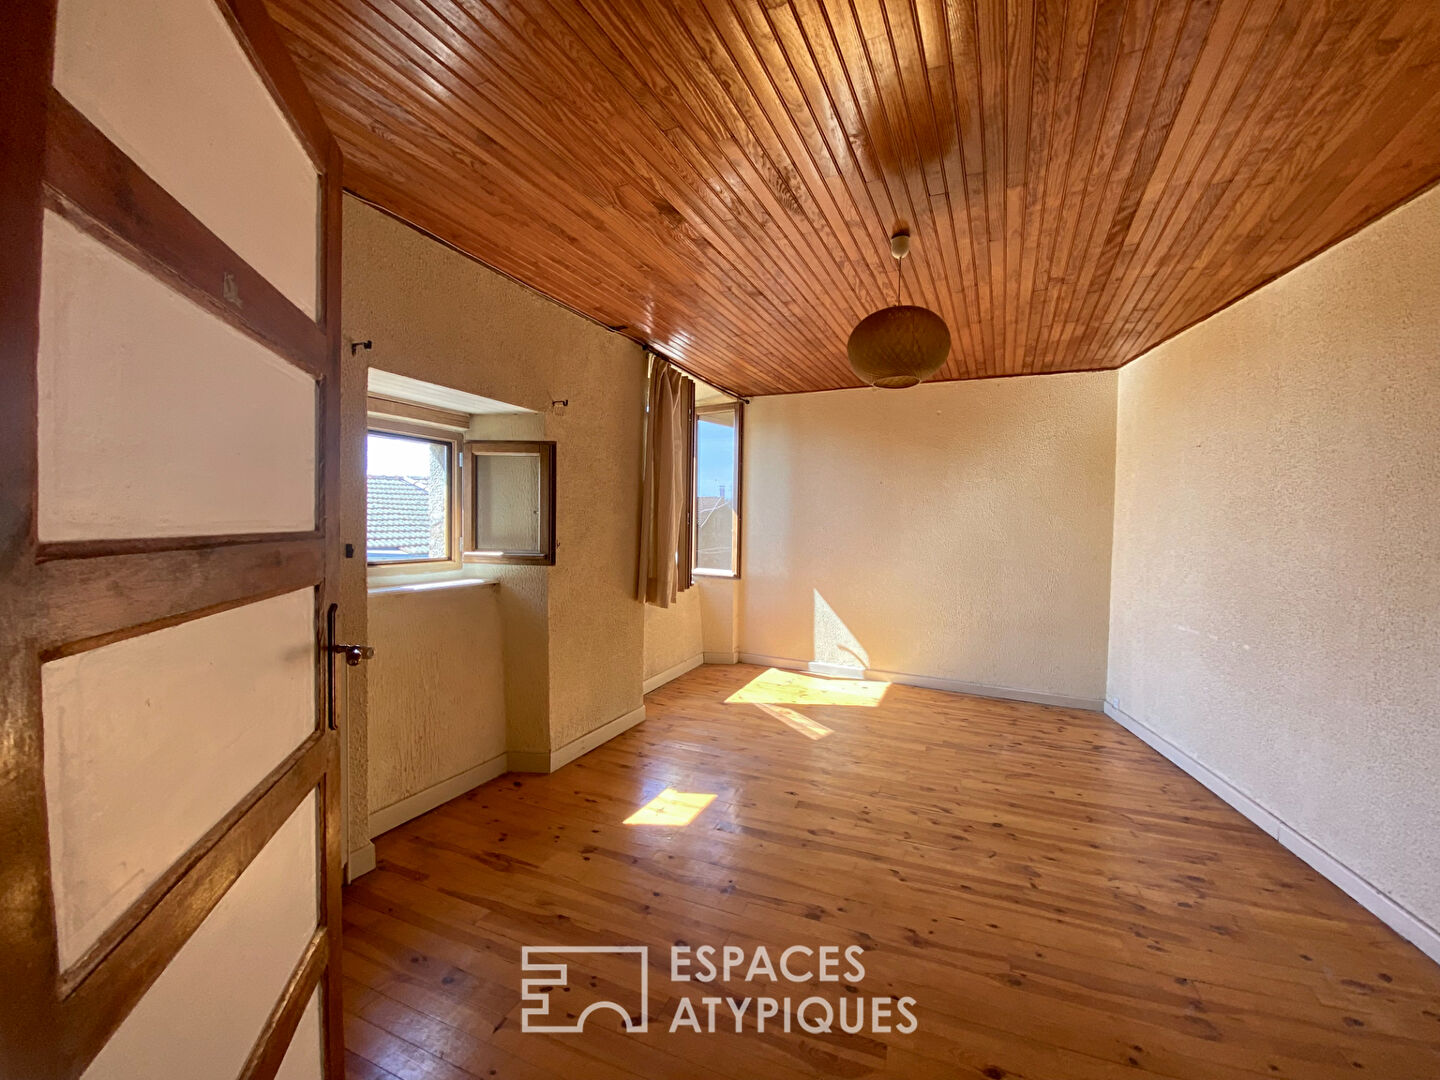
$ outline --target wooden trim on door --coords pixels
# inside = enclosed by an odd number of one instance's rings
[[[70,1076],[82,1071],[223,896],[305,798],[320,784],[336,755],[337,738],[322,728],[310,737],[214,826],[131,906],[84,957],[62,975],[57,988],[61,999],[61,1051]]]
[[[330,964],[329,936],[323,926],[315,932],[268,1019],[239,1075],[239,1080],[274,1080],[293,1039],[305,1009]]]
[[[319,529],[301,532],[271,532],[170,537],[148,537],[65,541],[37,544],[36,561],[83,559],[161,554],[180,551],[217,550],[230,547],[311,541],[322,541],[323,533]]]
[[[35,554],[38,399],[36,363],[38,348],[46,101],[51,80],[55,13],[54,0],[8,5],[0,45],[0,277],[5,282],[0,291],[0,897],[0,1035],[0,1076],[51,1080],[53,1054],[43,1037],[56,1029],[57,1005],[52,987],[59,968],[51,883],[43,755],[40,671],[35,658],[34,608],[37,602]]]
[[[51,81],[55,25],[55,0],[19,5],[0,37],[0,267],[7,285],[0,295],[0,896],[0,1076],[44,1080],[75,1080],[278,829],[312,791],[318,800],[316,932],[297,974],[308,985],[325,985],[327,1078],[342,1077],[339,953],[340,782],[338,734],[329,729],[317,622],[315,731],[155,881],[71,968],[61,972],[52,886],[44,768],[41,663],[292,590],[315,587],[318,607],[334,597],[341,544],[336,516],[338,498],[341,156],[268,20],[262,0],[216,0],[317,165],[318,318],[311,318],[229,248],[53,89]],[[295,532],[91,540],[41,544],[37,542],[39,313],[45,210],[50,209],[317,380],[315,528]],[[279,1060],[306,998],[292,978],[300,1003],[279,1001],[252,1067],[258,1077]]]
[[[319,172],[340,179],[338,146],[265,9],[263,0],[215,0],[279,108]],[[330,166],[333,160],[335,167],[332,173]]]
[[[339,146],[321,123],[319,128],[327,141],[322,180],[321,253],[321,324],[326,331],[328,372],[318,385],[321,441],[316,458],[320,484],[317,497],[317,523],[325,536],[325,572],[317,602],[317,628],[325,625],[320,615],[340,599],[340,575],[345,564],[340,522],[342,400],[341,395],[342,301],[341,280],[343,215],[342,160]],[[322,826],[320,873],[320,927],[331,943],[323,977],[322,1026],[325,1042],[322,1066],[327,1080],[344,1080],[343,974],[341,969],[342,867],[349,845],[343,834],[345,819],[342,803],[341,735],[337,732],[341,703],[324,698],[316,719],[330,741],[330,754],[322,784]],[[266,67],[291,72],[302,99],[314,110],[287,52],[280,63]],[[317,685],[325,689],[325,662],[334,663],[337,657],[327,653],[317,674]],[[293,97],[282,88],[278,92],[288,101]],[[272,37],[275,32],[266,17],[265,22]],[[364,574],[363,564],[355,570]],[[244,0],[258,5],[261,0]]]
[[[42,598],[36,631],[42,663],[319,583],[324,571],[323,541],[311,538],[218,547],[52,561],[40,564],[39,583]]]
[[[48,94],[47,147],[45,154],[45,180],[51,209],[295,365],[318,379],[327,371],[327,338],[321,327],[220,239],[53,88]]]

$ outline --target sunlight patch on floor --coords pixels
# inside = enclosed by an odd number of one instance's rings
[[[712,793],[699,793],[679,792],[672,788],[667,788],[623,822],[627,825],[650,825],[682,827],[692,822],[717,796]]]
[[[764,703],[757,703],[755,707],[785,724],[789,727],[813,740],[818,740],[834,733],[832,729],[794,710],[784,706]]]
[[[891,684],[884,681],[822,677],[770,667],[727,698],[727,704],[830,705],[874,707],[882,701]]]

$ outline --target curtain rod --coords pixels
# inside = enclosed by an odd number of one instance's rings
[[[693,380],[704,384],[739,402],[746,404],[750,404],[750,399],[695,373],[690,369],[647,343],[642,343],[646,352],[660,360],[676,368]]]

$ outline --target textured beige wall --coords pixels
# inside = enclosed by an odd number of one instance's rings
[[[525,676],[506,680],[511,749],[540,750],[558,747],[638,707],[642,698],[643,612],[632,591],[638,527],[638,483],[645,360],[638,346],[591,323],[354,199],[346,199],[344,226],[344,327],[349,338],[375,341],[366,359],[377,367],[543,412],[544,437],[557,440],[557,565],[549,568],[507,567],[485,572],[500,579],[507,673],[518,664]],[[564,415],[548,412],[551,400],[569,398]],[[363,500],[363,478],[356,474],[349,495]]]
[[[501,582],[500,601],[503,632],[503,660],[506,708],[511,749],[539,753],[549,748],[550,658],[549,615],[549,579],[555,568],[523,565],[485,565],[476,571]],[[534,440],[546,438],[544,413],[484,415],[473,419],[468,435],[473,438]]]
[[[676,602],[667,608],[645,604],[644,623],[644,678],[648,679],[703,653],[700,588],[698,582],[695,586],[679,594]]]
[[[697,582],[700,598],[702,641],[704,650],[713,662],[731,662],[738,647],[737,594],[744,580],[724,577],[700,577]]]
[[[749,653],[851,666],[1097,701],[1104,690],[1112,513],[1115,374],[1097,373],[926,385],[906,391],[849,390],[756,399],[746,410],[744,563],[740,594],[740,649]]]
[[[368,365],[363,350],[354,354],[342,345],[340,381],[341,435],[339,525],[343,541],[353,545],[353,556],[341,562],[337,630],[344,643],[369,643],[367,580],[365,556],[366,520],[366,485],[352,480],[366,476],[366,409]],[[345,801],[348,854],[363,848],[370,841],[368,774],[368,671],[366,663],[353,668],[346,667],[341,689],[344,698],[340,714],[341,739],[345,749],[342,778]]]
[[[500,587],[489,584],[467,584],[436,588],[384,589],[370,594],[369,629],[377,653],[369,665],[368,786],[372,810],[380,810],[506,753],[507,737],[502,667]]]
[[[1440,190],[1433,191],[1126,367],[1120,382],[1109,698],[1435,927],[1440,924],[1440,722],[1440,236]]]

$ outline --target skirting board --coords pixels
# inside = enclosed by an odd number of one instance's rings
[[[843,678],[869,679],[982,697],[1024,701],[1039,704],[1096,711],[1102,711],[1103,700],[1059,695],[1038,691],[980,684],[940,677],[825,663],[742,652],[738,655],[740,662]]]
[[[645,680],[642,686],[642,693],[646,694],[700,666],[706,661],[703,653],[691,657]]]
[[[373,842],[367,841],[363,846],[350,852],[345,869],[345,880],[347,884],[355,880],[364,874],[374,870],[377,864],[376,850]]]
[[[507,755],[502,753],[485,762],[377,811],[372,811],[369,818],[370,832],[372,839],[506,772],[508,767]]]
[[[1414,914],[1205,765],[1108,700],[1104,705],[1105,714],[1140,739],[1234,808],[1401,936],[1413,944],[1435,962],[1440,964],[1440,931]]]
[[[549,751],[511,751],[508,756],[510,772],[548,773],[555,771],[641,722],[646,717],[644,704],[555,750]]]
[[[512,751],[497,756],[473,768],[377,811],[372,811],[369,820],[372,839],[508,772],[546,773],[555,771],[645,719],[644,704],[554,751]],[[374,868],[376,857],[373,843],[351,853],[348,866],[347,880],[352,880]]]
[[[739,662],[739,657],[738,653],[734,651],[726,652],[710,652],[708,651],[703,653],[703,661],[705,664],[722,665],[733,665]]]

